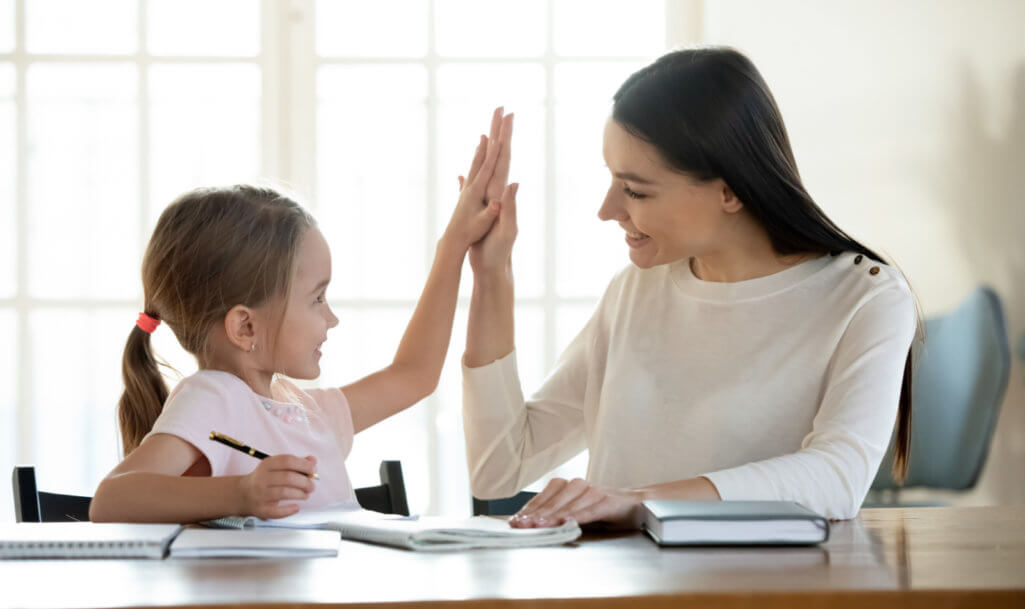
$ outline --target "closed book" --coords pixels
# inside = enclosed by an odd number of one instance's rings
[[[228,517],[205,523],[212,526],[235,528],[285,528],[324,529],[340,531],[343,539],[386,545],[417,551],[448,551],[481,548],[508,548],[564,544],[576,539],[582,534],[579,526],[573,520],[559,527],[526,529],[511,528],[507,521],[488,517],[456,518],[404,516],[386,514],[360,509],[350,503],[325,508],[306,510],[285,518],[264,521],[253,517]]]
[[[53,522],[49,523],[10,523],[0,524],[0,558],[162,558],[166,555],[169,545],[181,530],[181,524],[140,524],[73,522]]]
[[[777,501],[731,501],[705,502],[662,500],[643,501],[643,527],[658,545],[811,545],[825,542],[829,535],[829,524],[827,519],[797,503]]]
[[[339,532],[327,530],[285,529],[256,529],[234,530],[191,527],[186,528],[179,534],[170,547],[170,558],[276,557],[281,558],[299,558],[332,557],[337,555],[340,538]]]

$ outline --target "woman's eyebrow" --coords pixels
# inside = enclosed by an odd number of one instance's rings
[[[614,174],[614,176],[621,179],[648,185],[652,185],[656,183],[655,182],[637,175],[637,174],[630,172],[619,172]]]

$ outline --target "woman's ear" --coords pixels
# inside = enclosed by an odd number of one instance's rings
[[[250,352],[254,349],[257,332],[257,316],[255,311],[243,305],[236,305],[229,310],[225,317],[224,324],[225,333],[230,343],[243,351]]]
[[[724,182],[721,183],[722,209],[727,213],[736,213],[743,209],[743,204],[736,196],[730,187]]]

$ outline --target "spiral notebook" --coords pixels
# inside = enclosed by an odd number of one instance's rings
[[[167,554],[169,545],[183,528],[179,524],[140,524],[73,522],[56,522],[52,523],[0,523],[0,559],[43,558],[162,558]]]

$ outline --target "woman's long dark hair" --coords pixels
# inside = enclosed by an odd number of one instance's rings
[[[756,220],[766,229],[775,251],[780,254],[856,252],[886,265],[882,257],[852,238],[829,219],[810,196],[802,184],[782,117],[767,85],[751,61],[735,49],[719,47],[684,49],[670,53],[630,76],[614,95],[613,119],[627,131],[654,146],[672,167],[699,180],[722,179]],[[897,417],[893,477],[901,483],[906,475],[910,450],[912,353],[909,349],[904,371]]]

